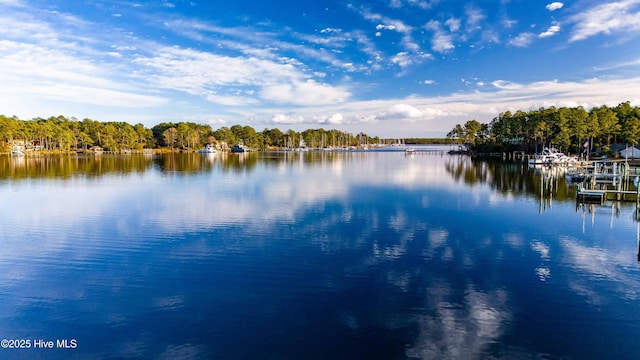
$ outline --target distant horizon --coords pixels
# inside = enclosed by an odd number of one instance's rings
[[[95,0],[83,3],[36,0],[0,0],[0,33],[1,69],[0,108],[20,118],[33,118],[42,113],[71,114],[104,122],[120,121],[152,127],[161,122],[193,122],[218,127],[244,123],[256,129],[285,127],[295,130],[330,126],[345,132],[363,131],[374,136],[441,138],[457,124],[472,120],[488,123],[501,112],[556,107],[615,106],[628,100],[632,106],[640,105],[640,4],[638,0],[582,0],[574,2],[551,1],[532,4],[521,2],[472,3],[465,1],[390,0],[373,3],[325,0],[308,3],[241,1],[214,4],[187,0],[137,1]]]

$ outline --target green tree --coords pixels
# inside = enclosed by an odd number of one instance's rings
[[[171,127],[167,129],[162,133],[164,143],[168,146],[173,150],[177,140],[177,132],[176,128],[172,127]]]
[[[475,120],[470,120],[466,122],[463,128],[463,138],[465,143],[470,144],[477,144],[482,140],[481,136],[482,132],[482,124],[478,122],[479,121]]]
[[[620,131],[621,127],[618,120],[616,113],[605,105],[592,109],[591,112],[596,118],[598,123],[599,131],[599,136],[606,140],[607,147],[609,147],[611,143],[611,138],[617,135]]]
[[[460,124],[456,124],[455,127],[445,136],[449,139],[451,139],[463,141],[464,135],[465,132],[463,128]]]
[[[151,129],[147,129],[143,124],[139,123],[133,126],[136,133],[136,149],[141,149],[145,147],[152,147],[154,144],[153,133]]]
[[[214,136],[218,141],[226,143],[229,147],[237,143],[238,141],[233,132],[227,127],[222,127],[214,131]]]
[[[115,126],[110,123],[106,123],[102,128],[100,132],[102,140],[102,146],[107,150],[117,152],[118,151],[116,138],[117,134],[117,130]]]
[[[620,131],[619,133],[622,141],[633,144],[637,144],[640,139],[640,109],[631,107],[629,100],[618,105],[615,109],[615,111],[620,122]]]

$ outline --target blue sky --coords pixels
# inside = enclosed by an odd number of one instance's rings
[[[219,127],[237,124],[280,129],[335,128],[381,136],[443,136],[457,124],[473,119],[488,123],[501,112],[553,106],[614,106],[625,100],[640,106],[640,0],[609,1],[585,0],[559,2],[530,0],[466,1],[428,0],[384,0],[364,2],[332,1],[242,1],[168,0],[160,1],[94,0],[54,1],[48,0],[0,0],[0,113],[25,119],[58,115],[107,121],[125,121],[153,126],[161,122],[193,121]]]

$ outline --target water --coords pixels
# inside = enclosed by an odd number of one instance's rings
[[[0,358],[66,358],[375,359],[520,359],[635,359],[640,353],[640,272],[635,204],[575,205],[574,189],[560,176],[552,178],[552,196],[540,196],[543,175],[520,165],[474,161],[466,157],[396,152],[317,153],[259,153],[205,156],[196,154],[155,157],[136,156],[0,158],[0,339],[21,339],[26,349],[0,349]],[[43,349],[41,340],[54,342],[54,349]]]

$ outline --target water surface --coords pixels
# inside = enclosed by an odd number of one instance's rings
[[[640,275],[635,204],[579,205],[562,176],[548,176],[517,164],[474,161],[467,157],[396,152],[260,153],[206,156],[195,154],[158,157],[135,156],[0,158],[0,339],[76,339],[75,349],[0,349],[2,358],[68,358],[381,359],[528,358],[569,359],[636,358],[640,351]]]

